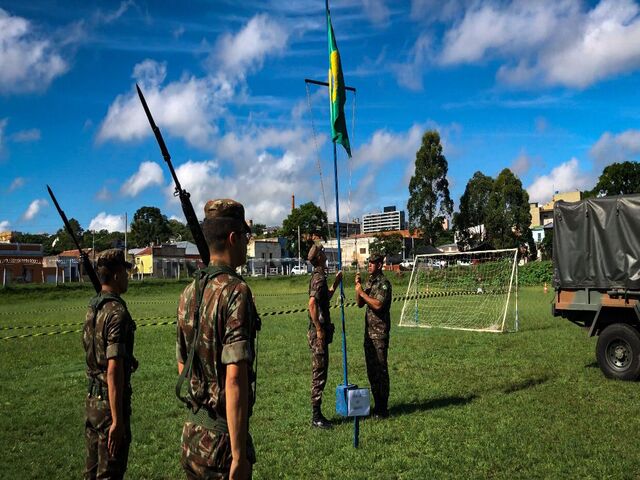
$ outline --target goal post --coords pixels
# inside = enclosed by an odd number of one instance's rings
[[[410,327],[442,328],[477,331],[494,332],[514,331],[518,329],[518,278],[518,268],[517,249],[494,250],[416,255],[403,306],[399,325]]]

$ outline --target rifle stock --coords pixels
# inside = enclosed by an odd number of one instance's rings
[[[102,288],[99,280],[93,266],[85,252],[82,249],[64,212],[59,205],[55,196],[50,188],[47,184],[47,190],[59,214],[63,221],[65,228],[67,231],[79,252],[81,260],[84,270],[89,277],[97,294],[100,292]]]
[[[136,83],[137,92],[140,100],[164,159],[168,166],[175,185],[175,190],[174,195],[179,197],[184,215],[197,247],[200,256],[204,265],[208,265],[210,258],[209,249],[192,204],[190,200],[190,194],[186,190],[182,188],[172,163],[171,158],[161,133],[153,118],[142,92]]]

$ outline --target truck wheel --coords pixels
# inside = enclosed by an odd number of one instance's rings
[[[608,378],[623,380],[636,380],[640,375],[640,332],[635,328],[627,324],[621,323],[616,323],[605,328],[599,336],[596,347],[596,354],[598,363],[604,375]]]

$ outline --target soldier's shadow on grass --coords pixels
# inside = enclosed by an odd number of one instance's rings
[[[403,403],[390,406],[389,411],[391,416],[397,416],[410,414],[418,412],[428,411],[443,408],[458,406],[463,406],[471,402],[478,397],[475,395],[470,395],[462,397],[464,396],[441,397],[427,400],[421,402]]]

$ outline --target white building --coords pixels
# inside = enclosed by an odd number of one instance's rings
[[[391,230],[401,230],[404,226],[404,212],[396,210],[395,207],[386,207],[383,212],[365,214],[362,218],[362,230],[363,234],[366,234]]]
[[[375,241],[375,236],[361,235],[355,235],[348,238],[342,238],[340,242],[342,262],[343,266],[350,266],[356,261],[361,267],[366,266],[369,255],[369,245]],[[331,239],[323,243],[328,260],[332,262],[337,260],[337,239]]]
[[[281,247],[278,238],[274,238],[256,239],[252,238],[249,243],[247,249],[247,255],[249,258],[269,260],[281,258]]]

